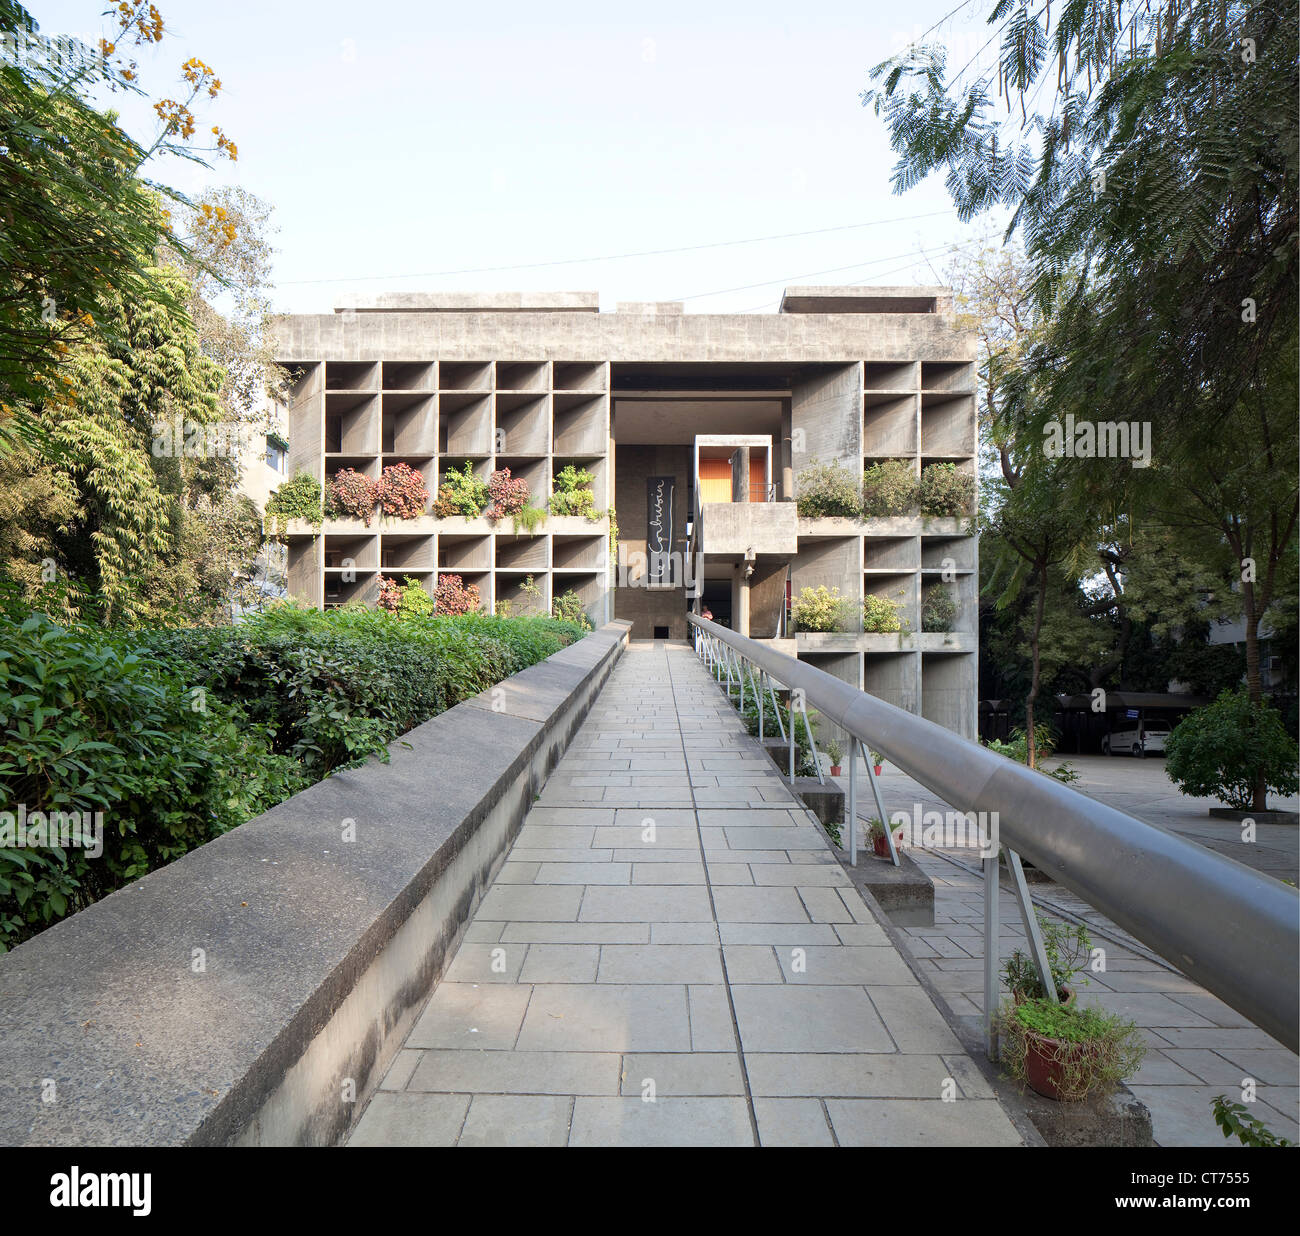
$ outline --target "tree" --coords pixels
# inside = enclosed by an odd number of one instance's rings
[[[152,205],[155,192],[182,204],[185,198],[173,189],[146,188],[140,173],[150,161],[168,153],[202,161],[193,140],[198,125],[192,108],[200,96],[215,97],[222,87],[213,70],[195,57],[182,66],[183,96],[155,101],[158,129],[149,145],[138,143],[120,127],[114,114],[98,112],[88,101],[90,92],[101,87],[141,94],[136,63],[126,58],[126,49],[160,44],[165,34],[162,16],[148,0],[129,0],[115,7],[116,37],[94,49],[76,40],[46,41],[26,9],[14,0],[0,0],[0,32],[8,54],[0,60],[0,351],[0,449],[11,449],[18,440],[46,453],[53,448],[36,424],[33,411],[47,400],[64,398],[74,344],[94,338],[107,347],[114,322],[97,318],[106,299],[133,303],[167,298],[170,288],[157,280],[156,250],[168,235],[168,214]],[[233,160],[238,151],[217,126],[214,149]]]

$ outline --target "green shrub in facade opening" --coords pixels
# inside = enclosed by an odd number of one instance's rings
[[[921,614],[922,632],[941,633],[951,631],[958,612],[958,605],[951,589],[948,585],[941,583],[931,586],[926,592],[923,600]]]
[[[268,499],[265,510],[270,534],[274,536],[282,534],[289,520],[296,519],[306,520],[318,528],[323,520],[323,491],[320,482],[311,474],[301,470],[291,479],[284,482]]]
[[[595,497],[592,488],[595,478],[593,473],[569,463],[554,476],[549,507],[551,514],[558,516],[579,516],[593,522],[598,522],[601,516],[595,507]]]
[[[869,518],[913,515],[917,512],[919,499],[917,478],[910,462],[903,460],[884,460],[865,469],[862,479],[863,514]]]
[[[926,465],[922,468],[919,489],[919,502],[922,515],[933,517],[960,517],[974,514],[975,479],[972,474],[962,471],[955,464],[946,462]]]
[[[593,630],[591,621],[578,594],[571,589],[554,598],[552,605],[552,616],[558,620],[577,624],[585,631]]]
[[[855,607],[850,599],[840,595],[838,588],[829,589],[823,585],[816,588],[804,587],[790,608],[798,630],[810,632],[843,632],[857,629],[855,621]]]
[[[867,593],[863,599],[863,630],[870,633],[887,633],[900,632],[903,628],[901,606],[888,598]]]
[[[431,616],[435,611],[435,602],[419,580],[407,576],[400,586],[394,580],[380,576],[378,607],[399,617],[416,618]]]
[[[829,517],[860,518],[862,511],[861,479],[855,471],[835,464],[821,464],[814,458],[804,470],[800,472],[797,481],[797,510],[800,517],[806,518]]]
[[[7,734],[0,760],[0,812],[103,811],[104,854],[92,860],[79,848],[19,847],[8,820],[0,813],[0,951],[274,805],[324,775],[374,756],[386,758],[386,744],[414,726],[580,638],[581,626],[544,617],[401,617],[356,606],[319,613],[283,603],[236,626],[108,633],[94,627],[62,628],[43,616],[0,611],[0,721]]]
[[[1286,731],[1279,712],[1267,704],[1252,705],[1245,688],[1222,692],[1213,703],[1191,713],[1177,724],[1166,739],[1166,773],[1185,795],[1215,797],[1229,807],[1245,811],[1252,808],[1255,782],[1261,771],[1268,791],[1280,795],[1294,795],[1300,787],[1297,771],[1297,741]]]
[[[470,519],[479,517],[489,504],[489,489],[487,483],[474,474],[472,461],[465,461],[462,471],[450,466],[444,473],[432,509],[434,515],[443,518],[459,515]]]

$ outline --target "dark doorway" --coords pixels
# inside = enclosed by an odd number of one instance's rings
[[[667,640],[670,636],[670,628],[667,626],[654,626],[653,631],[653,638],[656,640]]]
[[[712,613],[713,621],[730,628],[732,624],[732,595],[731,580],[705,580],[701,591],[700,612],[707,610]]]

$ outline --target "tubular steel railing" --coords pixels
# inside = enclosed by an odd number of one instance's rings
[[[851,736],[849,824],[851,861],[856,861],[856,756],[859,746],[880,751],[905,773],[962,813],[984,813],[995,822],[1040,978],[1049,975],[1044,950],[1021,870],[1020,854],[1286,1046],[1300,1050],[1300,897],[1295,889],[1180,836],[1112,808],[929,721],[884,702],[804,662],[693,614],[688,617],[699,653],[710,666],[725,666],[729,685],[760,700],[776,703],[775,682],[791,696],[791,776],[794,772],[793,711],[813,708]],[[982,861],[985,880],[985,1020],[992,1048],[992,1018],[998,995],[997,901],[999,860],[996,843]],[[868,775],[895,862],[891,828],[868,760]],[[1049,999],[1055,998],[1055,984],[1043,982]]]

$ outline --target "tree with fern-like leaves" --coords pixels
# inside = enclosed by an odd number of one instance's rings
[[[1256,703],[1261,697],[1259,629],[1294,552],[1300,498],[1296,467],[1297,225],[1297,1],[1164,0],[1153,3],[994,1],[987,8],[993,58],[952,66],[941,40],[913,45],[875,69],[863,100],[886,123],[898,158],[893,185],[900,193],[938,172],[965,220],[999,207],[1010,211],[1008,234],[1020,236],[1032,271],[1031,293],[1045,327],[1002,382],[1006,407],[1030,435],[1069,408],[1098,422],[1150,422],[1152,465],[1135,469],[1131,458],[1068,459],[1052,480],[1061,506],[1105,498],[1112,510],[1149,510],[1191,543],[1230,558],[1245,620],[1248,692]]]

